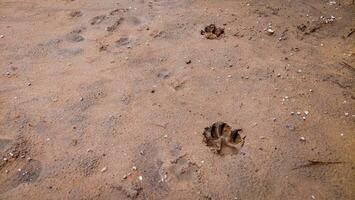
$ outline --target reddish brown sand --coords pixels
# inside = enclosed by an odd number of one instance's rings
[[[355,5],[351,4],[352,0],[337,0],[333,6],[326,0],[135,0],[0,0],[0,199],[94,199],[153,199],[263,200],[267,199],[308,200],[355,200],[355,125],[355,93],[354,89],[355,65],[355,25]],[[234,128],[242,128],[242,137],[246,136],[244,145],[238,154],[217,155],[203,143],[203,129],[217,121],[224,121]],[[219,39],[207,39],[199,32],[211,23],[223,28],[226,32]]]

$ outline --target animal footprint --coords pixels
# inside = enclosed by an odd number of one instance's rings
[[[216,153],[222,155],[229,153],[230,154],[234,154],[238,153],[241,147],[243,147],[245,140],[246,135],[242,138],[239,133],[243,129],[236,129],[232,130],[232,128],[227,124],[223,122],[216,122],[211,125],[213,126],[206,127],[203,133],[204,138],[203,140],[206,144],[208,146]]]

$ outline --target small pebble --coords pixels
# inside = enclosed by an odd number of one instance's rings
[[[301,113],[302,112],[297,112],[297,115],[300,115]]]
[[[233,76],[231,75],[226,76],[229,78],[230,78]]]
[[[302,73],[302,70],[300,69],[296,71],[299,73]]]
[[[144,179],[142,178],[144,177],[140,176],[137,178],[141,181]]]
[[[107,167],[103,167],[101,170],[102,174],[103,173],[107,171]]]
[[[293,115],[296,113],[292,112],[289,114]]]
[[[303,137],[300,137],[300,141],[305,141],[307,140]]]
[[[138,169],[136,168],[138,167],[134,166],[133,165],[132,170],[136,171]]]
[[[304,111],[305,115],[308,115],[309,113],[309,111]]]
[[[312,199],[316,199],[314,195],[311,196]]]
[[[343,132],[342,134],[341,132],[340,136],[344,136]]]
[[[306,117],[303,116],[302,119],[305,120],[306,120]]]
[[[23,170],[20,168],[17,170],[20,172]]]
[[[309,92],[313,92],[313,90],[311,89],[309,89]]]
[[[345,116],[349,116],[349,112],[348,114],[346,111]]]
[[[0,35],[0,38],[4,38],[4,35]]]

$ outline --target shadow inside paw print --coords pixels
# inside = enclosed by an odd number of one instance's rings
[[[229,154],[237,154],[242,147],[243,147],[245,140],[246,135],[242,138],[240,134],[238,133],[243,130],[241,129],[236,129],[232,130],[231,126],[223,122],[215,122],[210,126],[205,128],[205,129],[203,133],[204,138],[203,140],[206,144],[208,146],[216,153],[220,155]]]

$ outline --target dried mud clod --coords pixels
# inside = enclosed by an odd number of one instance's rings
[[[224,28],[217,27],[215,24],[211,24],[207,26],[203,29],[205,30],[201,30],[201,35],[203,35],[208,39],[218,39],[222,37],[224,33]]]
[[[244,146],[245,137],[242,138],[240,134],[238,133],[243,130],[241,129],[236,129],[232,130],[231,126],[223,122],[215,122],[210,126],[205,128],[204,132],[203,133],[204,138],[203,140],[206,144],[208,146],[216,153],[220,155],[223,155],[228,153],[231,154],[235,154],[239,152],[240,148]]]

